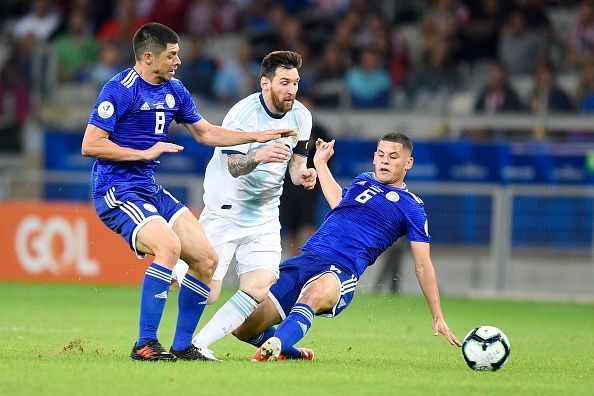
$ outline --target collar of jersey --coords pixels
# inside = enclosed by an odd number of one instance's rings
[[[373,179],[384,186],[391,189],[403,191],[408,191],[406,183],[403,182],[403,187],[398,187],[392,186],[382,183],[378,181],[375,175],[375,172],[371,172],[373,175]]]
[[[134,68],[136,67],[132,67],[132,68],[137,75],[138,75],[141,80],[148,84],[152,86],[158,86],[165,83],[167,82],[161,83],[157,83],[157,84],[149,82],[143,78],[143,76]]]
[[[266,112],[271,118],[280,119],[284,117],[286,113],[281,114],[283,115],[278,115],[271,112],[267,107],[263,98],[263,96],[260,92],[259,98],[261,103],[263,107]]]

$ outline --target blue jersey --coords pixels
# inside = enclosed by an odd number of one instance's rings
[[[173,120],[179,123],[194,123],[199,121],[202,117],[196,108],[188,91],[179,80],[175,79],[159,84],[153,84],[144,80],[134,68],[129,68],[113,77],[103,88],[99,96],[93,112],[90,117],[89,123],[109,132],[109,139],[119,146],[140,150],[146,150],[160,141],[166,141],[169,126]],[[114,161],[97,159],[93,166],[93,197],[96,198],[104,195],[111,186],[124,185],[136,185],[155,192],[159,190],[154,178],[154,171],[160,160],[146,161]]]
[[[303,247],[304,251],[320,255],[333,261],[338,266],[351,272],[359,278],[368,266],[373,264],[378,257],[400,237],[406,234],[410,241],[429,242],[428,224],[423,202],[405,188],[396,188],[378,182],[371,171],[357,176],[349,187],[343,189],[341,202],[327,215],[323,224],[308,240]]]

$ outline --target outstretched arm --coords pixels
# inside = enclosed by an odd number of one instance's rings
[[[81,153],[86,156],[115,161],[149,161],[159,157],[163,153],[175,153],[183,150],[183,146],[171,143],[162,142],[158,142],[150,148],[146,150],[140,150],[123,147],[118,145],[109,139],[109,133],[106,131],[92,124],[88,124],[82,142]]]
[[[342,189],[338,183],[335,180],[328,166],[328,162],[334,153],[333,146],[334,148],[335,139],[327,143],[318,138],[316,142],[316,152],[314,158],[314,164],[317,172],[317,176],[324,195],[331,208],[336,207],[342,199]]]
[[[413,259],[415,266],[415,271],[421,288],[433,317],[432,327],[435,336],[442,332],[450,344],[454,345],[461,346],[460,342],[451,331],[444,320],[441,308],[440,301],[439,289],[437,280],[433,265],[430,256],[430,247],[429,243],[421,242],[411,242],[411,247]]]
[[[266,142],[288,136],[295,136],[296,132],[292,129],[285,129],[250,132],[240,132],[231,130],[211,124],[203,118],[199,121],[192,124],[183,124],[198,142],[210,146],[230,146],[254,142]]]

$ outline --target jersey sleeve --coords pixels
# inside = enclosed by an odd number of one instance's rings
[[[408,237],[410,241],[421,242],[430,242],[430,237],[428,229],[428,221],[426,213],[423,208],[420,206],[415,210],[408,213],[407,220]]]
[[[177,123],[182,124],[192,124],[199,121],[203,118],[196,107],[192,98],[188,90],[180,83],[180,104],[179,109],[176,113],[173,118]]]
[[[249,125],[243,125],[237,120],[235,116],[237,113],[235,107],[230,111],[229,111],[225,117],[221,126],[227,129],[239,131],[251,131]],[[225,147],[220,151],[224,154],[247,154],[247,153],[251,147],[251,143],[246,143],[238,145]]]
[[[117,121],[126,113],[131,102],[131,95],[128,89],[118,81],[108,81],[101,91],[89,120],[89,124],[94,125],[108,132],[113,132]]]

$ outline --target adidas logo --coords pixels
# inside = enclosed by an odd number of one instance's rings
[[[154,295],[155,298],[163,299],[167,299],[167,291],[163,291],[163,292]]]
[[[298,321],[298,323],[303,333],[304,336],[306,334],[308,329],[307,325],[306,325],[300,321]]]
[[[140,107],[140,110],[150,110],[150,106],[147,102],[143,102],[145,103]]]
[[[345,298],[341,298],[337,307],[338,308],[340,308],[346,305],[346,303],[344,299]]]

